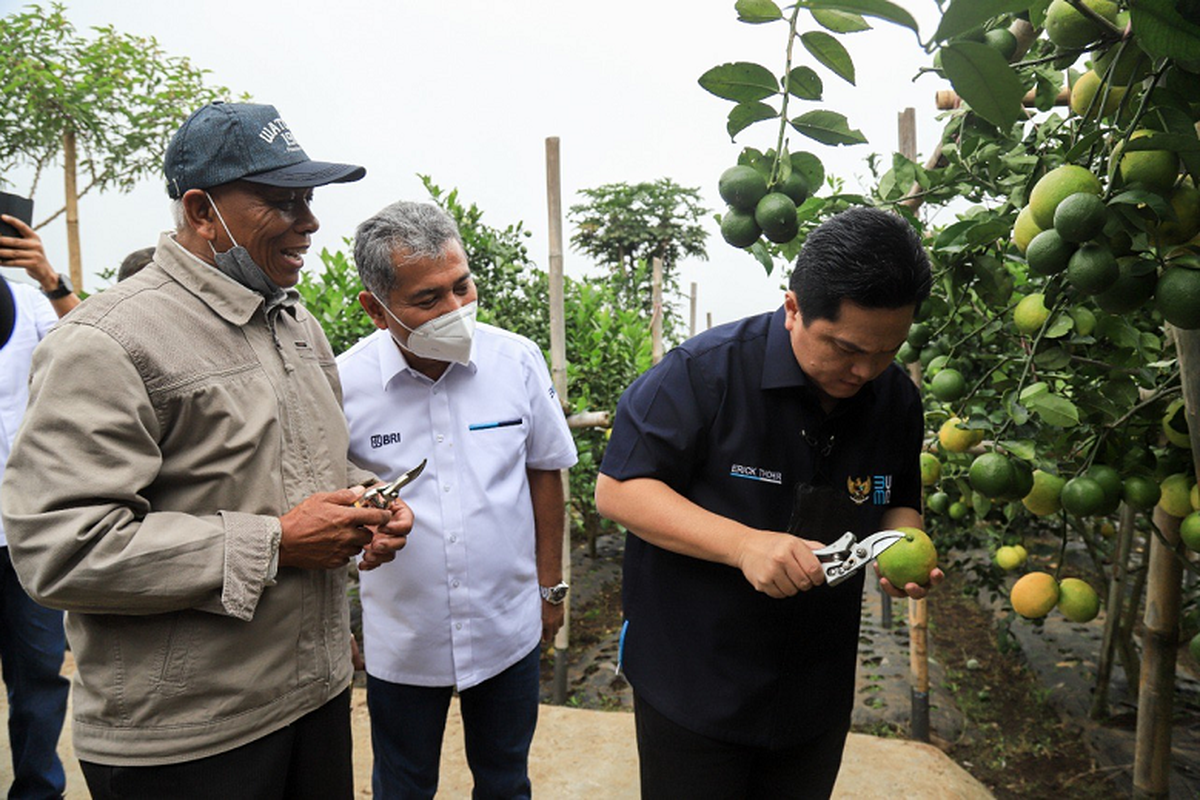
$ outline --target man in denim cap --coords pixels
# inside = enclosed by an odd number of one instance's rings
[[[350,465],[334,356],[318,324],[298,303],[294,288],[317,221],[310,208],[313,187],[362,178],[362,167],[311,161],[272,106],[216,103],[197,110],[171,139],[164,166],[177,229],[161,236],[150,266],[89,300],[45,338],[34,359],[30,406],[0,490],[13,561],[23,584],[38,603],[67,610],[66,628],[75,658],[73,742],[95,798],[351,798],[350,711],[351,647],[346,591],[347,564],[361,555],[361,570],[392,560],[412,526],[411,511],[399,500],[382,509],[357,502],[373,476]]]

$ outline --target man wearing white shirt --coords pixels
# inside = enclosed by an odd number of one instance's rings
[[[365,289],[358,298],[379,329],[338,358],[351,441],[350,459],[388,480],[427,459],[426,471],[403,491],[417,519],[404,556],[361,577],[365,661],[375,763],[372,784],[377,798],[434,797],[442,739],[451,692],[459,690],[468,761],[475,781],[474,797],[530,797],[527,760],[537,716],[539,639],[550,640],[563,622],[562,529],[564,501],[560,471],[576,463],[576,449],[539,348],[527,338],[475,321],[477,292],[455,223],[436,206],[400,201],[358,226],[354,254]]]
[[[60,674],[65,648],[62,612],[38,605],[25,593],[13,569],[2,522],[0,522],[0,661],[9,698],[9,729],[14,779],[7,796],[14,798],[61,797],[65,789],[65,774],[56,750],[65,715],[70,682]],[[0,218],[20,233],[19,237],[0,236],[0,265],[23,268],[43,289],[4,280],[12,295],[16,312],[11,338],[0,349],[0,479],[28,401],[28,386],[33,350],[60,318],[80,302],[66,279],[55,271],[45,256],[40,238],[24,221],[2,214]]]

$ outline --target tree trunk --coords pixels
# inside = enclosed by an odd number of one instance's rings
[[[77,292],[83,289],[81,250],[79,232],[78,198],[76,169],[77,159],[75,131],[67,129],[63,135],[64,173],[67,237],[69,260],[69,277]]]

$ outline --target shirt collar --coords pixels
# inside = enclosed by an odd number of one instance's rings
[[[217,314],[228,322],[240,326],[247,323],[259,307],[265,305],[264,297],[227,276],[214,266],[207,263],[178,243],[173,232],[164,232],[160,237],[155,258],[173,278],[203,301]],[[280,306],[296,317],[295,303],[299,294],[293,289],[288,289],[284,292],[294,299]]]
[[[453,361],[449,367],[436,382],[432,381],[425,375],[409,365],[403,350],[395,341],[388,330],[378,330],[373,335],[380,340],[376,343],[378,348],[381,386],[386,390],[388,386],[398,375],[405,373],[416,379],[430,384],[439,383],[456,369],[467,369],[473,375],[478,369],[475,354],[478,344],[478,328],[476,334],[476,347],[472,349],[472,357],[466,366]]]
[[[801,369],[793,350],[789,332],[786,327],[786,306],[781,306],[772,316],[769,322],[764,366],[761,385],[764,390],[769,389],[793,388],[805,390],[817,396],[818,388]],[[853,397],[840,401],[839,405],[860,402],[875,395],[875,379],[864,385]]]

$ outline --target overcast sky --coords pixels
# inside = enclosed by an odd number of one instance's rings
[[[530,254],[542,269],[548,264],[545,138],[561,139],[564,212],[583,187],[666,178],[700,189],[711,210],[721,208],[716,180],[744,146],[773,147],[778,129],[769,122],[750,127],[732,144],[723,127],[730,104],[701,90],[696,80],[708,67],[746,59],[782,73],[787,32],[783,22],[755,27],[737,22],[732,0],[614,0],[586,4],[569,0],[414,0],[270,3],[246,0],[185,3],[142,0],[71,0],[66,11],[79,30],[110,23],[119,30],[156,38],[164,49],[212,71],[211,81],[276,106],[311,158],[364,164],[369,173],[361,183],[318,189],[314,205],[321,222],[306,268],[316,267],[320,248],[338,249],[360,221],[395,199],[427,199],[416,174],[427,173],[485,211],[484,221],[499,228],[521,220],[531,232]],[[841,112],[871,140],[867,146],[829,148],[791,133],[791,150],[810,149],[853,190],[869,181],[866,157],[896,149],[898,112],[910,106],[917,110],[919,155],[926,157],[938,140],[934,93],[945,85],[933,75],[912,79],[928,60],[910,31],[874,20],[874,29],[844,39],[858,68],[858,87],[850,87],[796,47],[796,60],[815,67],[826,84],[823,104],[793,104],[802,111],[824,106]],[[170,224],[162,181],[149,179],[131,193],[88,194],[80,206],[86,289],[103,286],[94,273],[117,265],[127,252],[152,244]],[[774,307],[782,301],[779,275],[769,277],[749,256],[726,245],[710,219],[709,261],[684,261],[681,284],[699,283],[699,328],[710,311],[716,324]],[[35,199],[37,220],[62,204],[61,171],[45,174]],[[68,271],[63,218],[41,230],[51,259],[62,273]],[[937,18],[932,0],[901,0],[929,37]],[[567,272],[582,276],[590,267],[587,259],[566,249]],[[25,4],[0,0],[0,13],[9,14]],[[29,191],[28,176],[15,175],[17,193]]]

